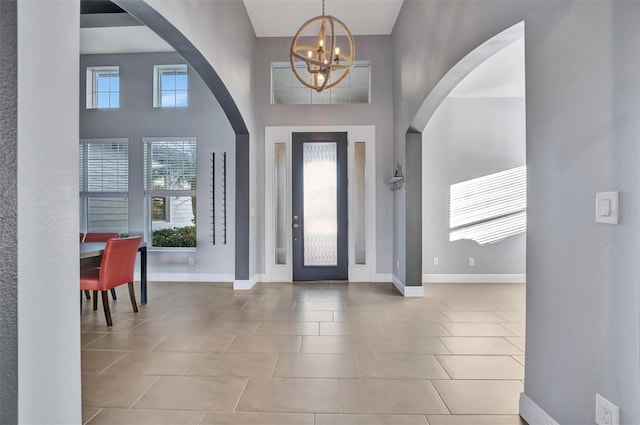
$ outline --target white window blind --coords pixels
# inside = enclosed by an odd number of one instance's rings
[[[144,148],[144,172],[145,178],[144,187],[147,194],[166,192],[182,192],[186,194],[195,194],[197,177],[196,168],[196,140],[192,137],[182,139],[145,139]]]
[[[93,141],[89,142],[85,141],[80,143],[79,147],[80,187],[80,192],[91,193],[107,192],[112,193],[121,193],[126,194],[128,190],[129,164],[128,153],[128,143],[125,141]]]
[[[482,245],[498,242],[506,238],[526,231],[526,166],[522,166],[455,184],[450,186],[450,241],[465,239],[473,240]]]

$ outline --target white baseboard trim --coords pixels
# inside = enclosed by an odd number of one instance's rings
[[[148,281],[153,282],[157,281],[160,282],[234,282],[234,275],[232,274],[197,273],[148,273],[147,278]],[[136,272],[134,276],[136,280],[140,280],[140,273]]]
[[[423,283],[526,283],[526,274],[423,274]]]
[[[250,290],[255,286],[258,281],[258,276],[260,275],[254,275],[254,277],[248,280],[234,280],[233,283],[233,289],[234,291],[239,290],[237,291],[244,290]]]
[[[375,275],[375,282],[382,282],[386,283],[388,282],[392,282],[393,278],[393,275],[390,273],[384,274],[386,273],[379,273]]]
[[[525,393],[521,393],[519,401],[519,414],[529,425],[560,425],[556,421],[541,408],[530,398]]]
[[[406,286],[401,280],[394,275],[392,277],[392,281],[394,285],[403,296],[408,297],[424,297],[424,291],[423,286]]]

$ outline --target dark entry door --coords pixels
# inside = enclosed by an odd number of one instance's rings
[[[293,281],[330,280],[348,280],[348,242],[347,221],[348,217],[347,194],[347,133],[293,133],[292,142],[292,167]]]

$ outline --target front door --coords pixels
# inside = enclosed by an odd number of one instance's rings
[[[348,280],[348,243],[347,220],[348,216],[347,193],[347,133],[292,133],[292,169],[293,281]]]

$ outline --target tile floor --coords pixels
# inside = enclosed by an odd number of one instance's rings
[[[114,327],[106,327],[102,310],[93,313],[90,302],[85,301],[82,322],[83,422],[90,424],[289,424],[342,425],[347,424],[524,425],[517,415],[519,394],[523,390],[525,286],[518,284],[425,284],[425,298],[403,299],[390,284],[347,283],[259,284],[248,292],[234,292],[229,284],[180,283],[150,283],[149,304],[132,313],[125,285],[119,292],[119,300],[111,303]]]

